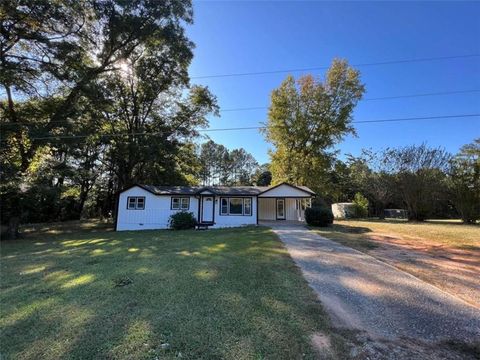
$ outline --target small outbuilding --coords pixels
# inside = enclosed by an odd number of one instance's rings
[[[335,203],[331,205],[332,212],[335,219],[346,219],[355,217],[355,203],[352,203],[346,202],[344,203]]]

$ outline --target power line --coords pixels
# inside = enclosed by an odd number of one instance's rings
[[[279,70],[263,71],[255,72],[233,73],[219,74],[196,76],[191,77],[191,79],[221,78],[229,77],[248,76],[262,75],[295,72],[322,70],[328,69],[331,66],[317,66],[319,67],[302,68],[298,68]],[[458,55],[438,57],[419,58],[395,60],[378,62],[362,63],[354,64],[351,66],[358,67],[379,66],[384,65],[388,65],[408,63],[425,62],[431,61],[446,60],[468,58],[476,57],[480,56],[480,54],[468,54],[466,55]]]
[[[362,101],[371,101],[388,100],[392,99],[411,98],[421,97],[434,96],[454,94],[460,94],[480,92],[480,89],[474,89],[472,90],[446,91],[442,92],[423,93],[419,94],[402,95],[371,98],[362,99]],[[237,108],[225,109],[219,111],[221,112],[226,112],[243,111],[254,110],[267,109],[269,106],[259,106],[257,107],[251,107]]]
[[[440,92],[428,93],[414,94],[408,95],[388,96],[384,97],[368,98],[362,100],[366,101],[388,100],[390,99],[411,98],[419,97],[436,96],[442,95],[457,94],[480,92],[480,89],[472,89],[474,90],[468,90],[450,91]]]
[[[371,123],[392,122],[412,121],[419,120],[441,119],[456,118],[457,118],[479,117],[480,113],[477,114],[473,114],[451,115],[434,116],[424,117],[403,118],[385,119],[370,120],[358,121],[354,121],[351,123]]]
[[[367,120],[355,121],[351,122],[355,124],[366,123],[398,122],[424,120],[438,119],[461,118],[480,117],[480,113],[476,114],[467,114],[445,115],[422,117],[400,118]],[[250,127],[221,128],[205,129],[196,130],[199,132],[211,132],[228,131],[251,130],[256,130],[265,129],[265,126],[254,126]],[[142,132],[133,133],[111,134],[100,134],[100,136],[107,137],[141,136],[151,136],[164,135],[164,132],[152,132],[150,133]],[[53,136],[37,137],[33,137],[29,139],[34,140],[61,139],[68,139],[85,138],[92,135],[57,135],[59,136],[51,135]]]
[[[375,101],[395,99],[410,98],[445,95],[458,94],[463,94],[480,92],[480,89],[474,89],[470,90],[447,91],[439,92],[423,93],[417,94],[399,95],[382,97],[368,98],[362,99],[362,101]],[[66,120],[61,120],[57,121],[51,121],[44,124],[38,123],[23,122],[7,123],[0,123],[0,126],[33,126],[53,124],[63,124],[61,123],[70,124],[74,124],[76,123]],[[256,107],[245,107],[239,108],[221,109],[220,112],[233,112],[240,111],[259,110],[268,108],[268,106],[260,106]]]

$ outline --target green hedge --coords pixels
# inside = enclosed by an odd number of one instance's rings
[[[196,219],[193,213],[189,212],[181,211],[170,216],[169,222],[169,226],[171,229],[178,230],[191,229],[195,227],[196,223]]]
[[[305,209],[305,219],[308,225],[324,227],[328,226],[332,224],[334,218],[331,209],[324,207],[313,207]]]

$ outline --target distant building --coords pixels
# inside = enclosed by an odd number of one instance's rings
[[[355,205],[354,203],[350,203],[344,202],[346,203],[335,203],[331,206],[333,214],[335,219],[343,219],[354,218],[355,216]]]
[[[406,209],[385,209],[384,212],[384,217],[387,218],[393,218],[406,219],[408,214]]]

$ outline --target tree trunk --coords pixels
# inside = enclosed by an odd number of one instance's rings
[[[19,229],[20,219],[17,217],[11,217],[9,220],[9,222],[7,232],[8,239],[13,240],[19,238],[20,234],[19,233]]]
[[[16,137],[17,139],[21,162],[21,172],[27,171],[29,164],[28,155],[25,149],[23,141],[23,135],[20,127]],[[15,110],[14,103],[10,87],[6,85],[4,85],[6,91],[8,104],[8,109],[10,121],[13,123],[18,123],[17,115]]]
[[[89,191],[92,188],[82,184],[79,197],[79,201],[77,210],[78,212],[79,219],[81,219],[83,210]]]

